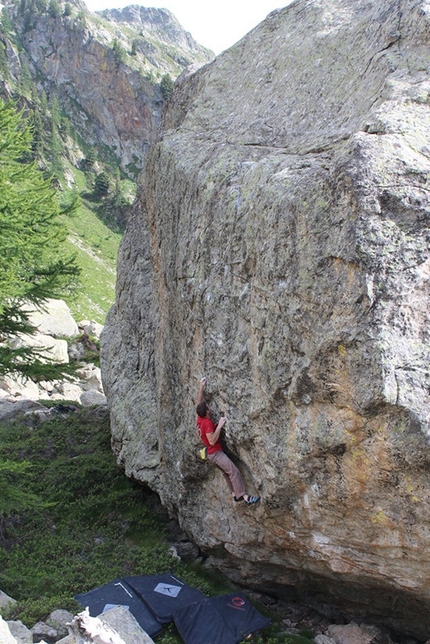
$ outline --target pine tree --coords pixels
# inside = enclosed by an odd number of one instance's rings
[[[125,50],[117,38],[114,38],[112,46],[112,50],[114,53],[117,63],[121,63],[120,62],[124,63],[126,59],[126,52]]]
[[[19,81],[19,92],[21,96],[25,96],[27,98],[31,98],[31,91],[33,84],[31,78],[31,76],[27,62],[21,58],[21,65]]]
[[[110,187],[110,183],[108,174],[104,171],[103,171],[97,175],[95,179],[94,188],[95,193],[100,196],[103,196],[109,193]]]
[[[86,156],[82,161],[81,164],[83,169],[86,170],[91,170],[94,166],[95,163],[97,159],[97,155],[94,146],[93,146],[91,147],[90,147]]]
[[[1,20],[0,18],[1,26],[1,30],[5,35],[9,35],[12,31],[12,25],[9,14],[8,9],[4,6],[1,12]]]
[[[0,40],[0,75],[2,76],[4,80],[8,80],[10,75],[7,57],[6,50],[4,44]]]
[[[33,136],[31,147],[34,158],[39,161],[43,158],[44,150],[45,135],[45,131],[42,119],[39,111],[36,106],[35,109],[30,113],[29,122],[31,125]]]
[[[61,7],[58,1],[59,0],[50,0],[48,8],[48,12],[51,17],[55,18],[60,16],[61,14]]]
[[[160,88],[164,99],[167,100],[173,90],[174,82],[168,73],[166,73],[162,78],[160,84]]]
[[[64,297],[76,283],[79,271],[73,256],[65,256],[61,246],[67,234],[65,227],[59,222],[59,215],[63,212],[68,212],[77,207],[75,203],[62,208],[51,183],[33,163],[23,163],[21,159],[28,155],[31,145],[31,132],[27,123],[11,104],[0,101],[0,375],[15,371],[27,377],[37,378],[42,375],[47,379],[57,377],[61,371],[67,370],[67,365],[44,364],[39,351],[30,348],[10,349],[7,342],[9,335],[19,333],[34,333],[36,329],[29,324],[28,315],[20,309],[23,302],[39,305],[51,297]]]

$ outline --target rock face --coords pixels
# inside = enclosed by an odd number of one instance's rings
[[[186,530],[221,570],[239,582],[286,597],[297,592],[322,609],[333,604],[427,640],[430,602],[428,546],[430,511],[429,335],[430,93],[430,4],[424,0],[300,0],[274,13],[240,42],[197,73],[180,79],[169,102],[162,135],[149,152],[139,197],[120,250],[116,301],[102,335],[102,375],[111,410],[114,448],[128,475],[150,484]],[[226,441],[247,482],[248,490],[262,495],[262,503],[254,510],[231,503],[221,472],[197,459],[198,441],[195,429],[195,399],[201,375],[206,375],[213,412],[226,411]]]

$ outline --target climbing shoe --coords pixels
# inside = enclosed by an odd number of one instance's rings
[[[260,496],[248,496],[248,500],[244,500],[247,505],[253,505],[259,502],[261,498]]]

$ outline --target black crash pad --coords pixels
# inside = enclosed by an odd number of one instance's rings
[[[255,632],[270,625],[272,621],[260,613],[252,604],[246,596],[241,593],[233,593],[210,598],[210,602],[213,606],[221,615],[228,624],[235,634],[238,642],[245,636]]]
[[[207,598],[177,610],[173,614],[174,623],[185,644],[236,644],[246,636],[270,625],[271,621],[256,610],[247,598],[242,593],[233,593],[216,597]]]
[[[162,626],[135,591],[126,583],[124,579],[116,579],[111,582],[103,586],[94,589],[86,593],[78,594],[74,597],[81,605],[84,608],[88,607],[89,613],[92,617],[98,616],[117,605],[124,606],[128,608],[144,631],[151,637],[154,637],[161,632]]]
[[[173,612],[178,609],[205,598],[205,595],[200,591],[189,586],[169,573],[146,576],[132,576],[123,578],[127,584],[141,597],[156,619],[161,623],[171,622]]]

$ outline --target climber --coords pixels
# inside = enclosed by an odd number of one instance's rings
[[[200,437],[207,449],[207,458],[222,470],[230,491],[235,502],[243,501],[248,505],[254,505],[260,501],[260,496],[251,496],[246,493],[245,486],[239,470],[223,450],[223,448],[219,440],[221,431],[226,421],[226,417],[221,417],[217,426],[210,417],[210,410],[209,406],[204,399],[204,390],[206,383],[206,378],[201,379],[197,402],[197,424]]]

